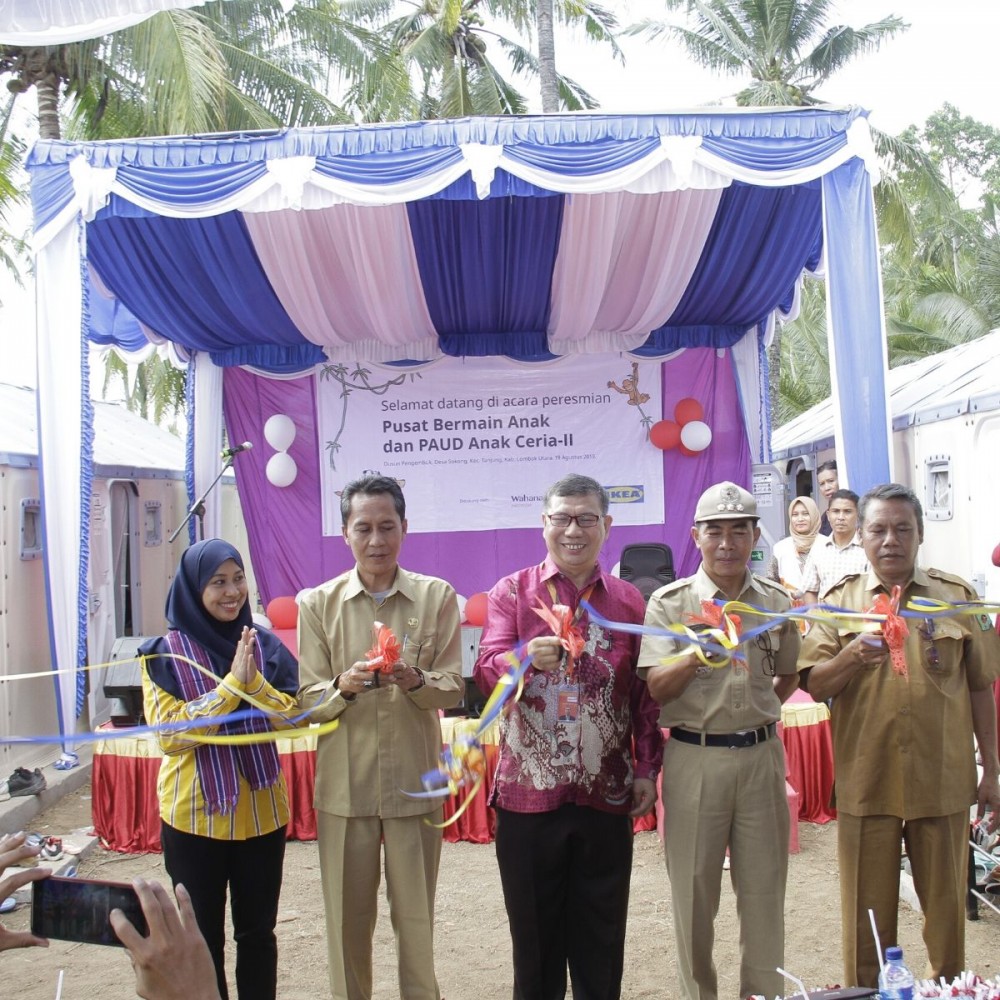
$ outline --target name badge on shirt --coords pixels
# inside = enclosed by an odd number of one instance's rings
[[[578,722],[580,707],[579,703],[580,693],[578,684],[568,684],[564,683],[558,687],[558,720],[565,722]]]

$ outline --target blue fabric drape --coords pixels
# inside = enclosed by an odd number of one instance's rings
[[[778,304],[788,299],[797,278],[808,261],[815,259],[822,240],[820,183],[816,182],[787,188],[762,188],[736,183],[725,191],[696,270],[668,323],[652,332],[644,346],[648,353],[664,353],[681,346],[717,346],[709,334],[702,344],[677,343],[673,330],[692,326],[729,328],[729,346],[740,338],[732,333],[746,330],[763,321]]]
[[[163,167],[159,169],[139,168],[123,165],[117,169],[117,182],[127,189],[144,198],[167,202],[178,207],[188,207],[229,197],[265,175],[267,170],[265,161],[193,167]]]
[[[867,172],[862,162],[853,159],[823,178],[829,305],[832,331],[831,382],[837,401],[834,407],[839,471],[843,482],[860,495],[873,486],[891,480],[891,427],[885,380],[885,347],[873,196]]]
[[[395,124],[282,130],[271,133],[79,143],[45,139],[34,146],[26,162],[32,178],[36,230],[70,203],[74,193],[68,165],[73,156],[84,155],[93,167],[118,167],[119,182],[134,191],[179,207],[206,206],[262,176],[267,159],[306,155],[318,157],[318,168],[335,176],[383,185],[434,173],[453,159],[459,144],[503,145],[508,156],[555,173],[580,175],[632,162],[657,145],[661,136],[702,136],[705,146],[729,162],[764,171],[812,166],[844,145],[847,127],[865,111],[856,109],[800,109],[756,113],[708,112],[680,114],[489,117]]]
[[[847,140],[845,133],[831,134],[820,140],[812,136],[789,136],[764,142],[755,137],[718,139],[710,136],[703,137],[702,144],[704,149],[744,168],[763,171],[797,169],[818,164],[846,146]]]
[[[414,246],[427,305],[444,353],[457,356],[507,355],[518,358],[546,355],[551,282],[561,229],[563,201],[561,197],[538,199],[492,199],[477,203],[452,201],[416,202],[407,206]]]
[[[508,147],[505,152],[508,157],[529,166],[557,173],[563,176],[583,176],[605,172],[625,167],[642,159],[658,149],[660,145],[659,136],[653,136],[648,138],[627,142],[604,140],[593,142],[583,142],[555,147],[536,143],[524,143]]]
[[[279,302],[264,273],[240,214],[231,213],[221,216],[181,220],[168,218],[103,219],[88,226],[88,253],[91,262],[109,289],[147,326],[190,351],[208,351],[219,365],[245,363],[270,371],[301,371],[324,359],[321,349],[303,338]]]
[[[108,298],[94,287],[88,275],[89,297],[89,338],[91,343],[101,346],[118,346],[124,350],[131,353],[141,350],[148,345],[148,340],[135,317],[117,298]]]

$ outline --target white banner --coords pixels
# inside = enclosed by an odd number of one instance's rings
[[[571,472],[592,476],[610,490],[614,520],[621,524],[661,523],[664,515],[662,452],[648,441],[648,428],[662,416],[660,362],[584,357],[566,357],[550,363],[526,364],[499,358],[445,359],[408,369],[372,363],[326,365],[316,376],[324,534],[341,533],[338,491],[355,478],[374,471],[397,479],[404,488],[410,532],[437,532],[538,527],[544,494],[552,483]]]

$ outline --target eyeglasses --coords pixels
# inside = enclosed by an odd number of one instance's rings
[[[559,528],[565,528],[574,522],[582,529],[594,528],[603,518],[601,514],[586,513],[578,515],[570,515],[563,513],[545,514],[550,525]]]
[[[756,647],[763,653],[764,659],[764,673],[771,677],[776,676],[776,668],[775,657],[769,632],[765,631],[757,635],[754,640]]]

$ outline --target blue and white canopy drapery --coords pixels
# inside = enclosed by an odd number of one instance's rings
[[[558,354],[629,351],[657,357],[687,346],[737,347],[746,426],[757,460],[767,460],[769,449],[761,339],[775,316],[793,309],[801,274],[826,264],[835,386],[866,419],[840,423],[838,456],[845,480],[858,489],[889,477],[888,416],[884,388],[885,349],[871,183],[875,168],[865,114],[856,108],[627,116],[594,115],[479,119],[100,143],[41,142],[29,157],[40,280],[39,340],[49,345],[39,381],[46,509],[49,521],[78,523],[89,494],[85,412],[73,415],[74,435],[53,405],[80,371],[86,341],[130,348],[165,339],[187,355],[208,354],[217,365],[243,365],[277,375],[306,370],[324,360],[385,360],[502,354],[529,361]],[[53,601],[56,663],[80,662],[86,644],[75,610],[81,590],[70,587]],[[86,544],[47,545],[48,569],[80,565],[79,589],[86,576]]]

